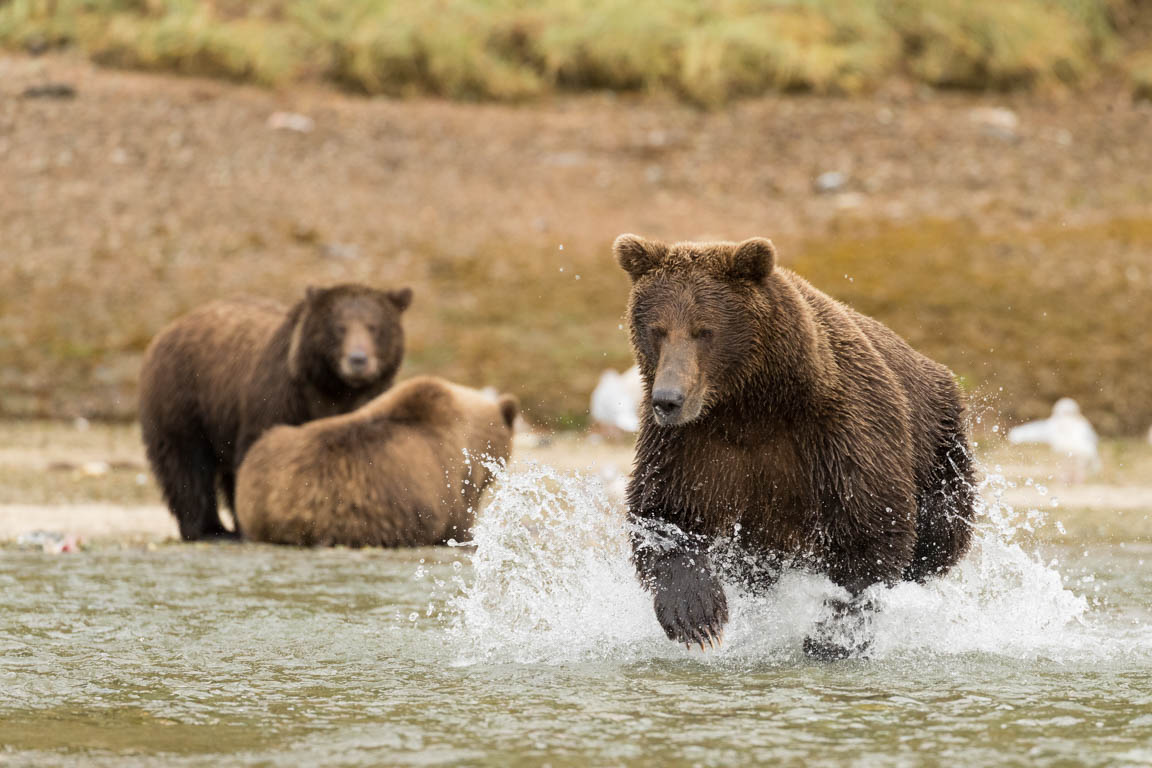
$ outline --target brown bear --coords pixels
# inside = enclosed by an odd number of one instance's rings
[[[217,487],[234,513],[235,472],[249,446],[267,429],[277,424],[294,424],[350,411],[390,387],[403,357],[404,341],[400,316],[411,303],[412,291],[406,288],[382,292],[356,283],[322,289],[309,288],[304,299],[291,308],[255,299],[212,302],[174,321],[157,335],[146,352],[140,380],[140,419],[149,461],[184,540],[236,537],[240,532],[225,529],[217,509]]]
[[[855,599],[833,606],[833,618],[820,624],[804,644],[812,656],[838,658],[866,648],[866,641],[840,640],[844,622],[862,624],[868,613],[861,592],[871,585],[923,579],[946,571],[967,551],[974,512],[973,473],[964,429],[961,397],[950,370],[918,353],[887,327],[826,296],[793,272],[776,266],[774,245],[760,237],[737,243],[662,243],[622,234],[613,245],[616,259],[632,280],[628,311],[630,339],[644,382],[644,409],[627,500],[635,563],[642,582],[653,594],[656,617],[670,639],[692,645],[717,642],[728,617],[726,598],[709,553],[723,537],[742,555],[733,562],[801,566],[826,574]],[[765,569],[748,567],[743,575],[763,584]]]
[[[492,478],[486,461],[507,461],[511,451],[512,427],[518,408],[512,396],[495,397],[433,377],[419,377],[404,382],[350,414],[325,418],[297,427],[281,426],[271,429],[252,447],[239,471],[237,482],[237,516],[245,537],[256,541],[301,546],[420,546],[442,544],[453,538],[464,541],[471,529],[479,496]]]

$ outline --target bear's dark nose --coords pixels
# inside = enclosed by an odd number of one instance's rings
[[[355,351],[348,354],[345,359],[348,366],[354,370],[359,370],[364,368],[368,362],[368,357],[366,353],[362,351]]]
[[[659,389],[652,392],[652,405],[658,416],[665,418],[671,417],[677,413],[683,405],[685,398],[683,392],[671,389]]]

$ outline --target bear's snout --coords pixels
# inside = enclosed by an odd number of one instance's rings
[[[675,423],[677,417],[684,403],[685,396],[682,390],[666,388],[654,391],[652,395],[652,405],[658,421],[663,424]]]
[[[674,333],[662,346],[651,390],[651,406],[656,422],[661,426],[673,426],[691,422],[699,416],[703,408],[703,387],[696,343],[684,334]]]
[[[341,378],[350,383],[358,383],[373,380],[379,373],[379,362],[374,352],[374,341],[367,329],[360,327],[353,327],[346,335],[342,346],[339,366]]]
[[[370,380],[376,376],[378,366],[374,357],[363,349],[354,349],[344,354],[340,362],[340,369],[341,377],[350,382]]]
[[[369,358],[366,352],[362,350],[356,350],[346,355],[345,360],[346,365],[352,372],[361,372],[368,367]]]

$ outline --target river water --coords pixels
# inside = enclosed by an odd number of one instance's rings
[[[1038,510],[1014,510],[996,501],[997,485],[989,482],[977,545],[960,566],[937,583],[877,589],[870,658],[831,663],[809,661],[800,646],[833,587],[811,574],[786,574],[772,594],[753,597],[729,589],[732,620],[719,651],[690,651],[666,641],[629,567],[617,509],[592,479],[532,466],[496,486],[470,546],[402,551],[298,550],[249,545],[162,545],[153,549],[99,547],[63,556],[0,550],[0,765],[182,766],[187,765],[742,765],[1152,765],[1152,544],[1126,541],[1034,543],[1034,534],[1056,524]]]

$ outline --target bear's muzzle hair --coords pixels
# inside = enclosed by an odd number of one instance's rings
[[[703,388],[700,373],[697,344],[686,335],[674,334],[667,339],[662,346],[651,390],[651,404],[656,422],[662,426],[676,426],[688,423],[698,418],[703,409]]]
[[[340,376],[347,384],[355,386],[373,381],[379,375],[380,365],[378,356],[375,352],[376,343],[374,337],[362,323],[355,323],[346,331],[341,348],[341,356],[338,364]]]

